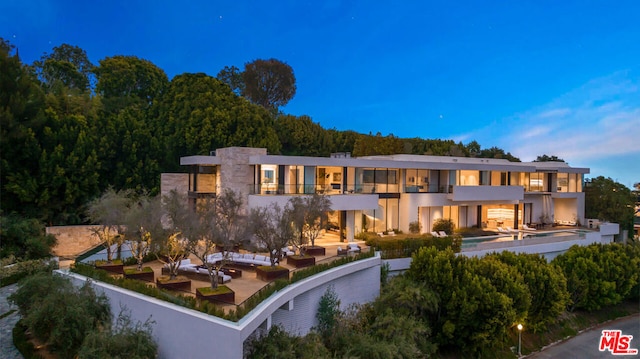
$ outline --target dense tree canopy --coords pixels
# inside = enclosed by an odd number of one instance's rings
[[[76,224],[84,221],[83,206],[110,186],[117,190],[128,189],[153,195],[159,190],[160,173],[185,170],[179,166],[179,156],[205,154],[217,148],[232,146],[264,147],[272,154],[327,156],[333,152],[350,152],[354,156],[400,153],[491,157],[516,159],[498,148],[483,150],[476,141],[466,145],[447,140],[413,138],[409,139],[324,128],[309,117],[275,113],[295,95],[295,77],[290,66],[278,60],[257,60],[249,63],[243,72],[235,67],[226,67],[214,78],[205,74],[180,74],[169,81],[164,71],[149,61],[132,56],[111,56],[92,64],[84,50],[76,46],[61,44],[29,66],[22,63],[9,42],[0,39],[0,199],[3,213],[15,213],[43,220],[48,224]]]
[[[63,88],[79,90],[81,92],[89,91],[93,76],[94,65],[90,61],[85,51],[78,47],[67,44],[63,44],[57,47],[54,47],[52,53],[43,55],[40,60],[34,62],[34,66],[43,86],[49,90]]]
[[[245,69],[242,75],[244,83],[244,94],[250,101],[263,107],[273,112],[277,112],[278,108],[287,104],[294,96],[296,92],[296,79],[292,68],[287,64],[279,60],[273,58],[268,60],[258,59],[245,64]]]
[[[550,156],[545,154],[540,156],[536,156],[538,157],[533,161],[536,162],[565,162],[564,160],[554,155]]]
[[[594,218],[615,223],[619,223],[621,230],[627,230],[630,238],[633,233],[633,226],[635,207],[637,197],[633,195],[630,189],[622,184],[616,182],[609,178],[599,177],[586,181],[584,190],[585,192],[585,214],[586,218]]]

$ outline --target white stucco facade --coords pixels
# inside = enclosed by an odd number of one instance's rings
[[[410,222],[419,221],[423,232],[429,233],[435,220],[441,218],[451,219],[457,228],[472,227],[490,228],[504,227],[519,228],[523,225],[585,224],[584,211],[583,175],[589,173],[589,168],[574,168],[563,162],[512,162],[502,159],[409,155],[370,156],[357,158],[348,156],[317,157],[270,155],[262,148],[229,147],[212,151],[210,156],[183,156],[179,162],[190,172],[182,177],[184,184],[178,185],[175,181],[180,177],[169,177],[173,182],[165,184],[163,176],[162,187],[184,188],[192,200],[215,195],[226,188],[242,193],[249,208],[268,205],[274,202],[284,205],[290,197],[320,192],[331,199],[333,213],[332,220],[347,241],[353,240],[354,235],[362,231],[379,232],[390,230],[408,231]]]

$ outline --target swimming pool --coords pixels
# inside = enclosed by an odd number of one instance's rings
[[[577,229],[579,230],[561,230],[555,231],[533,232],[522,232],[510,234],[503,234],[491,236],[487,236],[467,238],[463,238],[461,248],[472,248],[481,243],[487,243],[511,241],[520,239],[520,234],[522,234],[521,240],[541,238],[548,238],[561,237],[578,236],[579,239],[584,239],[590,231]]]

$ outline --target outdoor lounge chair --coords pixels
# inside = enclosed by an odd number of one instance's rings
[[[347,252],[350,253],[360,253],[361,251],[361,247],[355,243],[349,243],[347,247]]]
[[[535,231],[538,229],[531,227],[530,228],[527,224],[523,224],[522,228],[524,229],[522,230]]]
[[[502,227],[497,227],[498,232],[503,233],[509,233],[509,231],[508,231]]]
[[[438,233],[440,237],[447,237],[448,235],[447,233],[443,231],[439,231]]]
[[[440,236],[437,232],[433,231],[431,231],[430,234],[434,237],[440,237]]]

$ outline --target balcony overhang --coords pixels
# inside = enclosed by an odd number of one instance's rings
[[[452,193],[446,195],[448,199],[455,202],[490,201],[522,201],[524,197],[524,187],[520,186],[453,186]]]

